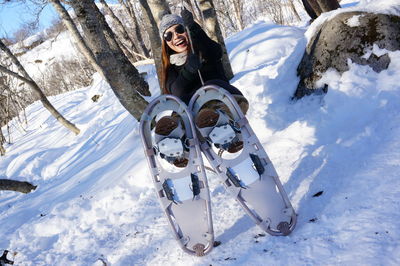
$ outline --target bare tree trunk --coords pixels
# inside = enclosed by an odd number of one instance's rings
[[[230,80],[234,76],[233,72],[228,55],[226,47],[219,24],[214,7],[212,0],[198,0],[200,7],[202,13],[204,18],[204,22],[207,32],[211,39],[212,39],[220,44],[223,52],[222,61],[226,77]]]
[[[7,190],[19,192],[24,193],[26,194],[31,192],[37,188],[38,187],[31,184],[28,182],[23,182],[14,180],[6,179],[0,179],[0,191]]]
[[[133,7],[130,1],[131,0],[118,0],[119,2],[127,12],[132,19],[135,17],[135,12]]]
[[[196,0],[192,1],[194,2],[194,6],[191,0],[184,0],[184,7],[185,7],[193,14],[194,18],[195,21],[199,22],[199,23],[203,28],[204,26],[204,19],[197,1]]]
[[[2,132],[1,127],[1,122],[0,124],[0,156],[4,156],[6,152],[5,147],[4,149],[3,145],[6,141],[6,140]]]
[[[312,20],[315,20],[318,16],[316,12],[315,12],[313,7],[310,3],[310,0],[302,0],[303,5],[308,15],[309,15]]]
[[[86,42],[92,51],[96,60],[101,67],[108,82],[122,105],[139,121],[142,113],[147,105],[147,101],[137,92],[140,91],[145,95],[150,95],[148,88],[148,84],[141,78],[137,70],[129,61],[115,40],[114,34],[107,24],[103,15],[97,7],[94,1],[90,0],[72,0],[68,2],[74,10],[78,20],[82,27]]]
[[[232,0],[234,9],[234,11],[239,31],[242,31],[244,29],[244,25],[242,16],[243,2],[242,4],[241,0]]]
[[[16,57],[4,44],[0,39],[0,49],[4,51],[11,60],[18,70],[22,75],[22,76],[0,65],[0,71],[13,76],[27,83],[30,87],[38,96],[43,105],[56,119],[58,121],[65,127],[77,135],[81,131],[77,127],[62,116],[54,107],[48,100],[43,92],[36,83],[29,75],[21,64]]]
[[[161,82],[161,71],[162,67],[161,54],[161,40],[158,26],[161,20],[164,15],[170,13],[170,10],[168,4],[165,0],[139,0],[141,6],[144,19],[145,23],[145,27],[150,39],[151,47],[156,68],[159,82]]]
[[[318,16],[322,14],[323,12],[322,8],[320,7],[319,2],[318,0],[306,0],[310,3],[309,4],[312,8],[316,14]]]
[[[158,30],[158,25],[160,24],[162,17],[166,14],[167,14],[171,13],[168,2],[165,0],[147,0],[148,3],[151,11],[154,17],[155,23],[156,21],[157,28]]]
[[[121,4],[132,20],[134,28],[135,33],[134,35],[135,41],[140,44],[139,45],[141,52],[146,58],[149,58],[150,56],[149,50],[147,48],[144,41],[136,15],[135,9],[134,9],[129,0],[125,2],[123,0],[119,0],[120,5]]]
[[[294,4],[294,0],[289,0],[289,5],[293,13],[298,21],[302,20],[301,19],[296,9]]]
[[[304,6],[307,12],[310,16],[313,20],[314,19],[323,13],[326,12],[334,10],[341,7],[337,0],[302,0]]]
[[[96,71],[97,72],[101,74],[107,81],[105,74],[102,68],[98,63],[94,55],[89,47],[84,40],[79,32],[79,31],[76,26],[69,14],[66,10],[61,4],[60,0],[49,0],[63,21],[63,22],[69,31],[76,42],[78,46],[80,51],[85,57]]]
[[[337,0],[318,0],[318,2],[323,12],[326,12],[334,10],[340,8],[340,5]]]
[[[216,2],[218,3],[220,8],[216,11],[220,16],[221,17],[225,18],[229,23],[231,28],[233,28],[236,32],[237,30],[237,26],[234,22],[232,18],[232,17],[229,12],[229,8],[227,6],[225,1],[224,0],[220,1],[217,0]]]
[[[130,36],[126,30],[120,19],[119,19],[108,5],[105,0],[99,0],[104,6],[106,10],[111,17],[114,22],[115,25],[120,33],[120,35],[124,41],[128,44],[130,49],[132,50],[134,54],[130,53],[128,49],[128,51],[124,51],[127,56],[133,60],[135,60],[132,62],[138,61],[139,59],[135,54],[139,54],[139,52],[134,42],[130,37]],[[123,46],[121,48],[124,50]]]
[[[134,51],[131,47],[126,47],[126,46],[116,35],[116,41],[118,45],[129,60],[131,63],[135,63],[135,62],[139,61],[137,55]],[[136,55],[134,55],[135,53]]]

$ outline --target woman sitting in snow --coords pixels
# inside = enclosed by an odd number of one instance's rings
[[[220,45],[209,38],[199,25],[194,21],[193,16],[188,10],[183,9],[180,16],[173,14],[168,14],[163,17],[159,27],[162,38],[162,72],[161,77],[162,93],[175,95],[187,104],[198,89],[203,86],[198,71],[200,71],[205,85],[213,84],[222,87],[234,96],[244,114],[247,112],[249,106],[247,100],[237,88],[231,85],[225,75],[221,59],[222,57],[222,50]],[[195,119],[198,128],[214,126],[218,119],[220,114],[216,109],[224,108],[215,101],[203,108]],[[178,126],[178,118],[171,116],[162,117],[157,123],[156,128],[156,134],[167,136],[173,130]],[[239,151],[242,147],[244,143],[235,143],[228,151],[233,153]],[[185,167],[187,162],[185,160],[180,163],[179,162],[173,163],[179,167]],[[190,30],[190,36],[193,43],[193,47],[194,51],[191,51],[191,46],[189,37],[186,29]]]

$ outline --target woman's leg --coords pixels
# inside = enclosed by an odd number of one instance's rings
[[[204,85],[215,85],[219,86],[223,88],[233,95],[239,106],[244,114],[246,114],[248,110],[249,106],[249,102],[247,100],[239,90],[235,87],[227,82],[222,80],[215,79],[213,80],[206,81]],[[220,109],[224,111],[227,113],[231,113],[230,112],[226,112],[227,108],[223,106],[225,106],[222,102],[215,100],[216,101],[211,101],[204,106],[204,108],[209,108]]]

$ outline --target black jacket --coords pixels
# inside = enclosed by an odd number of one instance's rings
[[[225,88],[233,94],[241,94],[237,89],[229,84],[226,76],[225,76],[221,59],[222,57],[222,50],[219,44],[209,38],[198,24],[194,23],[194,25],[189,28],[195,52],[200,56],[202,63],[200,70],[202,76],[205,83],[219,83],[218,85],[224,84],[228,87],[232,87],[234,88]],[[192,96],[202,85],[198,73],[192,73],[185,68],[185,65],[180,66],[170,65],[167,75],[166,87],[172,94],[178,97],[187,104]],[[212,80],[217,80],[220,82],[212,82]]]

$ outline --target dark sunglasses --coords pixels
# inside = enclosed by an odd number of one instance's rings
[[[178,34],[183,34],[185,31],[185,29],[183,25],[178,24],[173,31],[169,31],[164,33],[163,37],[165,41],[169,42],[171,41],[173,36],[173,32],[174,32]]]

